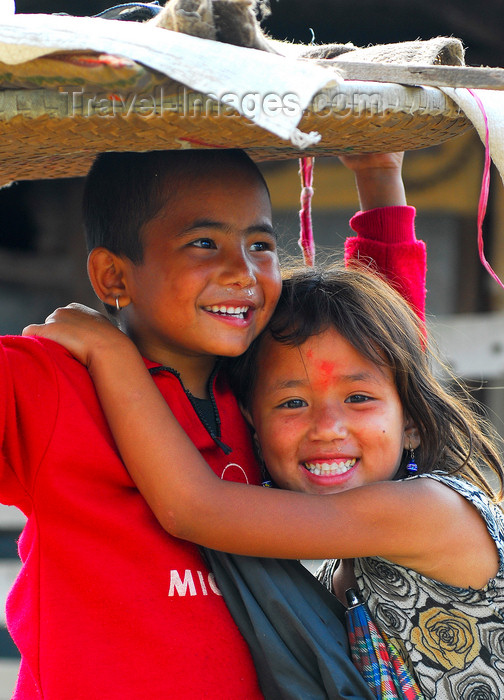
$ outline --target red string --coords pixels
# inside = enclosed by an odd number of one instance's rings
[[[489,195],[490,179],[490,166],[489,131],[488,120],[485,109],[482,102],[476,93],[472,89],[467,89],[475,100],[482,114],[485,128],[485,153],[484,168],[480,195],[478,209],[477,225],[478,229],[478,249],[481,262],[487,271],[500,286],[504,289],[504,285],[487,260],[484,253],[483,228],[483,223],[486,213]]]
[[[315,254],[315,250],[311,214],[311,202],[313,194],[313,177],[314,157],[304,157],[300,159],[300,172],[302,188],[301,193],[301,209],[299,213],[300,221],[300,234],[299,245],[302,249],[305,265],[310,266],[314,266]]]

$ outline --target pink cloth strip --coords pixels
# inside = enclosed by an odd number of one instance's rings
[[[301,209],[299,213],[300,221],[300,234],[299,245],[302,250],[305,265],[310,266],[314,266],[315,254],[315,247],[313,233],[311,214],[311,202],[313,194],[313,177],[314,157],[305,157],[300,159],[300,172],[302,188],[301,193]]]
[[[487,260],[484,253],[483,228],[483,223],[485,216],[488,202],[490,181],[490,168],[489,131],[488,120],[484,106],[477,94],[472,89],[467,89],[476,102],[482,114],[485,128],[485,153],[484,168],[480,195],[478,209],[477,225],[478,229],[478,249],[481,262],[487,271],[503,289],[504,285]]]

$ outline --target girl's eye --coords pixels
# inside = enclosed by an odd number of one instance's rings
[[[279,408],[283,408],[294,409],[305,407],[308,405],[307,402],[301,399],[291,399],[279,405]]]
[[[369,396],[360,394],[355,394],[350,396],[344,401],[347,403],[365,403],[373,400],[373,398]]]
[[[191,246],[196,247],[208,249],[212,249],[217,247],[215,243],[212,239],[208,238],[201,238],[195,240],[190,243]]]

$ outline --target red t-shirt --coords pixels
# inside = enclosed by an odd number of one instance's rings
[[[0,501],[21,507],[28,519],[18,547],[24,566],[8,598],[7,615],[9,629],[22,654],[21,674],[15,698],[52,698],[56,700],[118,700],[148,698],[241,698],[261,698],[251,657],[196,546],[168,535],[159,525],[120,460],[87,371],[60,346],[44,339],[5,337],[0,346],[0,432],[4,441],[0,464]],[[228,479],[257,483],[259,475],[251,448],[250,435],[232,394],[218,381],[213,392],[219,409],[223,438],[233,450],[227,457],[211,438],[196,415],[177,377],[164,371],[153,378],[183,427],[218,475]]]

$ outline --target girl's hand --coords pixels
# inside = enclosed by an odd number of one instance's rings
[[[361,209],[366,210],[389,206],[403,206],[407,204],[402,177],[402,166],[404,153],[392,153],[340,156],[340,160],[346,167],[354,172],[355,179],[358,192]]]
[[[404,155],[403,151],[395,153],[358,154],[352,155],[343,155],[339,156],[340,161],[349,169],[354,171],[374,169],[385,170],[393,169],[401,171]]]
[[[131,343],[127,337],[100,313],[83,305],[73,303],[65,307],[57,309],[47,317],[44,324],[32,324],[23,329],[22,335],[41,336],[52,340],[64,346],[76,359],[89,368],[93,357],[97,354],[113,348],[114,352],[119,350],[124,343]]]

